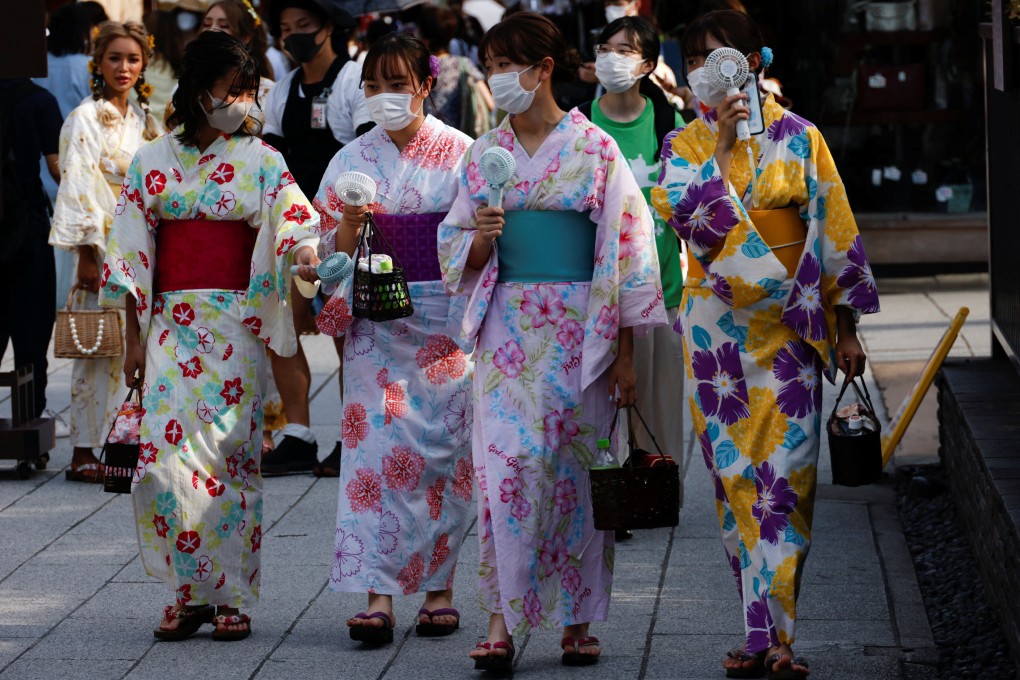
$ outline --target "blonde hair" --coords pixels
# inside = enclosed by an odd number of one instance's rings
[[[120,22],[108,21],[99,25],[94,34],[94,48],[90,67],[93,75],[92,86],[93,98],[98,101],[104,98],[105,83],[100,66],[103,57],[110,44],[118,38],[128,38],[135,41],[140,46],[142,57],[142,70],[134,87],[139,104],[144,111],[145,121],[144,139],[151,140],[159,136],[161,131],[156,120],[149,111],[148,96],[151,92],[151,86],[145,82],[144,71],[152,55],[152,40],[142,23],[134,21]],[[100,110],[99,119],[102,124],[107,125],[115,123],[115,117],[110,111]]]

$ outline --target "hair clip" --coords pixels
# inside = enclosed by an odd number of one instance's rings
[[[148,34],[148,45],[150,50],[155,50],[156,40],[154,35],[150,34],[149,36]]]
[[[774,55],[773,51],[769,46],[764,46],[760,51],[762,62],[763,68],[767,68],[773,63]]]
[[[441,66],[441,62],[436,56],[430,55],[429,59],[430,71],[431,75],[433,79],[437,79],[439,75]]]
[[[254,8],[250,0],[242,0],[252,18],[255,26],[257,29],[261,24],[261,19]]]

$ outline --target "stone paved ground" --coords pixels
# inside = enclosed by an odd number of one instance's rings
[[[399,598],[397,641],[385,649],[363,650],[347,638],[341,619],[364,608],[361,597],[331,593],[326,587],[337,490],[336,480],[293,477],[266,480],[263,601],[253,613],[255,633],[248,641],[229,645],[213,643],[205,633],[183,643],[155,643],[151,633],[169,596],[166,587],[145,576],[137,556],[129,498],[102,493],[97,487],[67,483],[62,472],[71,456],[66,438],[54,450],[50,468],[22,482],[0,471],[0,678],[155,678],[199,676],[226,678],[479,678],[466,658],[467,650],[485,634],[485,620],[475,604],[477,541],[473,527],[463,547],[455,586],[463,615],[461,632],[444,639],[417,639],[412,630],[418,599]],[[558,632],[545,630],[518,641],[517,674],[530,678],[719,678],[722,653],[742,640],[740,609],[720,544],[709,480],[699,453],[693,456],[689,438],[685,453],[686,500],[679,528],[638,532],[635,539],[619,546],[611,620],[592,629],[603,640],[605,657],[594,669],[565,669],[558,664]],[[833,488],[823,442],[814,543],[802,585],[798,651],[811,659],[817,678],[935,678],[933,644],[889,483],[861,489]],[[328,450],[335,436],[339,400],[334,350],[321,338],[310,338],[306,347],[313,358],[313,424],[322,447]],[[914,353],[922,351],[934,324],[942,322],[934,304],[926,317],[907,320],[894,311],[863,330],[871,356],[904,350],[903,337],[914,336]],[[67,409],[69,363],[56,360],[51,366],[50,404],[57,412]],[[987,312],[987,294],[942,279],[943,291]],[[895,287],[883,303],[896,310],[900,295],[918,295],[918,288]],[[917,314],[924,293],[904,307]],[[836,392],[826,390],[827,409]],[[975,328],[973,346],[982,335]]]

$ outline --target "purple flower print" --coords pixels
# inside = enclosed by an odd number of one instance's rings
[[[519,521],[522,521],[530,515],[532,510],[532,506],[528,500],[521,495],[519,495],[514,497],[511,503],[511,515]]]
[[[555,451],[570,444],[580,431],[580,427],[574,419],[574,410],[567,408],[561,412],[554,409],[544,417],[543,422],[546,446]]]
[[[706,272],[706,277],[712,291],[716,296],[729,306],[732,306],[734,300],[732,290],[727,280],[720,276],[710,272]]]
[[[821,369],[819,356],[813,347],[801,340],[789,341],[777,354],[773,363],[772,372],[776,379],[784,383],[778,394],[776,402],[781,412],[788,416],[802,419],[814,410],[820,409]]]
[[[700,247],[707,249],[715,247],[740,220],[729,197],[728,192],[720,177],[714,176],[702,184],[691,182],[683,196],[676,206],[674,219],[679,216],[681,223],[676,230],[682,239],[691,241]]]
[[[773,141],[777,141],[781,142],[802,132],[810,125],[806,120],[789,112],[785,112],[784,115],[772,123],[769,127],[767,133],[769,139]]]
[[[503,503],[508,503],[513,499],[520,496],[523,486],[522,480],[518,477],[503,479],[500,483],[500,498]]]
[[[578,507],[578,504],[576,487],[573,481],[568,479],[557,482],[555,489],[555,505],[559,510],[562,515],[569,514]]]
[[[530,626],[537,627],[540,625],[542,616],[542,605],[539,597],[534,589],[529,589],[523,601],[523,613]]]
[[[758,498],[752,508],[752,515],[759,523],[760,538],[773,545],[777,545],[781,534],[789,524],[788,515],[796,508],[798,496],[789,484],[786,478],[778,476],[770,463],[766,460],[760,467],[755,469],[755,484]]]
[[[855,239],[847,255],[850,263],[840,274],[837,279],[837,284],[841,287],[849,290],[848,298],[853,307],[864,313],[873,313],[879,310],[877,291],[875,280],[866,256],[860,234]]]
[[[575,595],[580,588],[582,580],[580,571],[575,567],[567,567],[562,573],[561,584],[562,588],[571,596]]]
[[[540,549],[539,558],[539,562],[544,571],[544,575],[548,577],[555,572],[560,572],[567,565],[568,559],[568,555],[564,539],[562,534],[556,534],[552,540],[544,540]]]
[[[717,351],[705,350],[696,351],[692,358],[693,373],[698,381],[697,391],[702,410],[706,416],[717,416],[725,425],[730,425],[750,415],[747,405],[748,396],[740,362],[738,347],[736,343],[730,342],[722,345]]]
[[[774,622],[767,603],[766,595],[764,593],[759,600],[750,603],[746,611],[747,632],[746,645],[747,653],[754,654],[779,644]]]
[[[531,317],[531,327],[540,328],[547,324],[554,325],[565,315],[565,305],[557,292],[552,286],[540,285],[533,289],[524,291],[523,301],[520,308],[522,313]]]
[[[524,352],[519,344],[513,340],[509,340],[501,347],[496,350],[493,360],[494,365],[508,378],[514,379],[520,376],[523,370],[523,364],[526,357]]]
[[[798,271],[796,280],[782,317],[783,323],[789,327],[802,337],[809,340],[821,340],[826,338],[828,331],[820,287],[821,283],[821,269],[819,261],[809,252],[805,252]]]
[[[743,595],[742,584],[742,579],[740,561],[739,557],[736,555],[729,555],[727,550],[728,561],[735,578],[738,595],[741,599]]]
[[[582,344],[584,336],[584,328],[575,320],[571,319],[567,319],[562,322],[556,335],[557,339],[563,348],[569,351],[574,349]]]
[[[334,560],[330,575],[333,582],[338,583],[344,579],[355,575],[361,570],[362,562],[360,557],[363,553],[364,547],[362,541],[353,534],[348,534],[341,529],[337,527],[334,552]]]

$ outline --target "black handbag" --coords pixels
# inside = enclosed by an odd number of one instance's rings
[[[621,467],[590,469],[590,477],[594,522],[596,530],[644,529],[675,526],[679,524],[680,496],[680,467],[673,458],[664,454],[637,408],[629,407],[635,413],[652,440],[657,453],[650,453],[635,447],[633,427],[628,430],[628,458]],[[614,434],[619,415],[619,407],[610,429],[610,440]]]
[[[370,212],[366,212],[367,219],[362,231],[356,252],[356,263],[364,257],[368,265],[368,270],[364,271],[356,264],[353,277],[353,302],[352,317],[363,318],[376,322],[393,320],[413,315],[413,308],[404,270],[381,229],[377,227]],[[376,235],[392,254],[393,268],[391,272],[379,273],[372,273],[371,258]]]
[[[832,483],[836,485],[849,486],[860,486],[874,483],[881,478],[883,466],[881,436],[881,426],[864,382],[856,378],[849,382],[844,382],[827,423],[827,429],[832,471]],[[852,385],[859,400],[859,413],[869,418],[874,425],[874,430],[863,429],[858,433],[845,432],[836,413],[847,387]]]
[[[131,437],[135,440],[133,443],[121,441],[122,437],[114,437],[118,422],[126,418],[138,420],[129,429],[137,435],[141,417],[144,413],[140,403],[140,387],[136,381],[114,419],[100,455],[100,462],[104,472],[103,491],[111,493],[130,493],[134,474],[136,470],[140,454],[140,443],[137,436]]]

